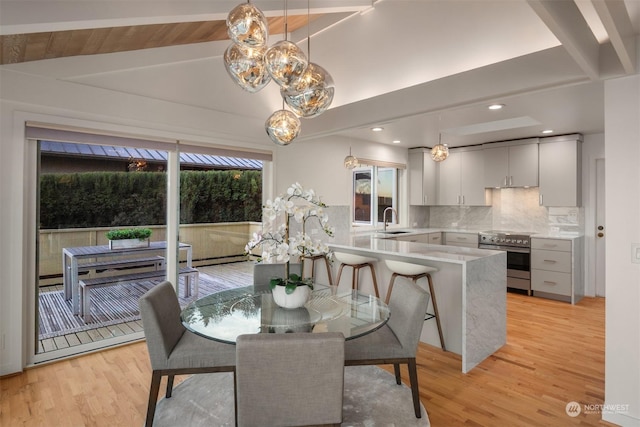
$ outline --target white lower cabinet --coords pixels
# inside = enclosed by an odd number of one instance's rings
[[[442,233],[440,232],[433,232],[435,233],[430,233],[426,236],[428,236],[428,242],[426,243],[441,245],[442,243]]]
[[[398,236],[393,239],[399,241],[404,241],[422,243],[434,244],[438,245],[442,244],[442,232],[433,232],[431,233],[419,234],[404,236]]]
[[[531,287],[534,296],[545,297],[575,303],[581,299],[584,294],[584,285],[582,280],[580,251],[576,250],[574,243],[577,247],[581,246],[582,238],[572,240],[539,238],[531,238]]]
[[[444,233],[445,237],[444,245],[464,247],[478,248],[478,233],[448,232]]]

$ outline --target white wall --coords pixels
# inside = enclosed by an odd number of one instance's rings
[[[24,356],[23,347],[23,333],[25,329],[22,309],[25,270],[23,256],[24,243],[23,234],[24,226],[22,209],[24,189],[27,185],[23,180],[24,144],[11,144],[11,136],[13,132],[13,111],[4,104],[0,104],[0,180],[0,245],[0,375],[16,372],[22,369]]]
[[[605,152],[607,165],[605,173],[607,249],[606,253],[606,326],[605,391],[605,405],[629,405],[628,413],[603,413],[603,419],[625,426],[640,426],[640,264],[631,263],[632,245],[640,243],[640,76],[633,76],[605,82]]]
[[[349,153],[349,147],[355,157],[381,161],[408,164],[408,152],[406,148],[363,141],[339,136],[335,136],[299,142],[293,142],[290,146],[278,148],[275,154],[275,162],[278,166],[275,173],[276,193],[281,193],[293,183],[298,182],[306,188],[312,188],[322,199],[327,205],[348,206],[351,202],[351,171],[345,168],[343,163],[344,159]]]

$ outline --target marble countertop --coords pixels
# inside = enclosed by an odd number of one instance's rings
[[[487,231],[487,228],[446,228],[442,227],[438,228],[414,228],[392,227],[388,227],[386,232],[402,231],[402,233],[395,234],[389,233],[385,234],[380,230],[373,230],[371,229],[359,231],[354,231],[352,235],[374,235],[379,238],[388,239],[392,239],[396,237],[416,235],[440,232],[450,232],[476,234],[477,233]],[[584,234],[579,232],[542,232],[531,234],[531,237],[540,238],[559,239],[572,240],[584,236]]]
[[[463,264],[467,262],[493,256],[502,252],[493,250],[431,244],[425,243],[394,240],[399,237],[441,232],[477,233],[483,230],[475,230],[467,228],[462,229],[432,228],[407,228],[389,227],[386,234],[379,230],[370,229],[358,231],[345,235],[335,237],[328,245],[334,250],[341,250],[357,254],[369,254],[373,253],[378,256],[385,256],[391,259],[404,260],[408,262],[415,262],[420,260],[449,262]],[[542,238],[573,240],[581,237],[581,234],[549,233],[536,233],[531,237]]]
[[[467,262],[503,254],[503,252],[490,250],[442,245],[436,245],[425,243],[401,241],[392,239],[398,235],[386,235],[374,232],[354,233],[341,238],[338,237],[328,245],[334,250],[344,250],[353,253],[374,253],[378,256],[387,255],[389,259],[405,260],[414,262],[421,259],[431,261],[439,261],[463,264]],[[413,234],[424,234],[425,232],[416,230]],[[408,232],[401,235],[410,235]]]

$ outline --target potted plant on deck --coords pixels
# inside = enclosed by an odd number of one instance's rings
[[[306,232],[307,221],[312,220],[317,221],[323,233],[329,236],[333,236],[334,229],[328,225],[328,217],[324,211],[325,205],[315,194],[313,190],[305,190],[298,182],[288,188],[287,193],[267,201],[263,208],[263,229],[261,233],[254,233],[253,238],[246,244],[245,251],[248,255],[252,250],[260,246],[262,250],[261,257],[261,262],[268,263],[284,263],[282,277],[275,277],[269,280],[275,303],[282,307],[289,308],[298,308],[305,304],[313,287],[313,279],[305,277],[305,258],[318,255],[331,256],[328,246],[319,239],[312,239]],[[291,260],[298,261],[302,264],[301,269],[301,275],[290,273],[289,268]],[[292,236],[290,227],[292,218],[295,223],[300,224],[301,230]]]
[[[111,230],[106,233],[106,237],[109,239],[109,249],[115,249],[149,247],[149,239],[152,233],[152,230],[148,228],[128,228],[126,229],[121,229]]]

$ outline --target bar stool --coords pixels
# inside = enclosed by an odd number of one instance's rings
[[[367,267],[370,268],[371,272],[375,296],[379,298],[379,295],[376,277],[373,263],[379,260],[375,258],[367,257],[364,256],[341,252],[334,252],[334,257],[341,263],[336,281],[336,285],[339,285],[342,271],[345,266],[352,267],[352,287],[354,290],[358,290],[359,269]]]
[[[438,269],[433,267],[422,265],[398,261],[392,260],[385,260],[386,267],[393,272],[390,281],[385,301],[388,305],[395,280],[398,276],[407,278],[416,283],[418,279],[425,277],[427,278],[434,313],[426,313],[425,321],[435,318],[439,335],[442,350],[446,351],[444,339],[432,280],[431,273],[438,271]]]
[[[315,261],[323,259],[325,262],[325,264],[327,271],[329,283],[330,286],[333,286],[333,281],[330,263],[327,257],[323,254],[318,254],[320,255],[316,255],[309,257],[305,257],[306,259],[311,260],[312,264],[311,265],[311,276],[315,281]]]

